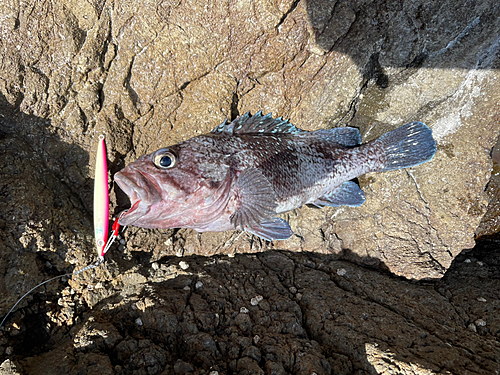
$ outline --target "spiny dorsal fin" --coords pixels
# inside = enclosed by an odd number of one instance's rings
[[[212,131],[212,133],[243,134],[292,134],[307,133],[307,132],[296,127],[287,120],[284,120],[280,117],[273,120],[271,113],[262,116],[262,111],[258,111],[255,115],[251,116],[249,112],[239,117],[230,123],[226,120]]]

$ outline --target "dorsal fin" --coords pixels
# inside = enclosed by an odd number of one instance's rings
[[[273,120],[271,113],[262,116],[262,111],[258,111],[255,115],[251,116],[249,112],[237,118],[230,123],[226,120],[212,131],[212,133],[243,134],[292,134],[307,133],[307,132],[296,127],[287,120],[284,120],[280,117]]]
[[[359,130],[357,128],[349,127],[337,127],[339,128],[325,129],[321,129],[307,133],[307,137],[317,137],[325,141],[337,143],[337,144],[349,147],[357,146],[361,144],[361,138]]]

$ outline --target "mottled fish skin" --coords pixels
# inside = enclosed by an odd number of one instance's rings
[[[344,205],[359,206],[366,200],[359,186],[350,180],[366,173],[393,170],[417,165],[432,159],[437,148],[429,127],[420,122],[409,123],[371,142],[361,145],[359,131],[349,127],[319,130],[311,132],[301,130],[281,118],[275,119],[260,112],[252,116],[246,114],[229,123],[225,121],[211,132],[141,157],[116,174],[115,181],[130,198],[133,207],[120,215],[120,224],[152,228],[192,228],[199,232],[241,229],[257,235],[267,240],[286,239],[293,234],[287,222],[274,216],[308,204],[319,207]]]

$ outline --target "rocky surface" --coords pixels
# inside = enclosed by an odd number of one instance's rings
[[[132,260],[137,266],[110,264],[84,280],[78,277],[65,289],[57,304],[46,304],[43,297],[32,301],[23,320],[17,312],[4,331],[4,340],[13,353],[25,353],[13,357],[17,373],[42,374],[216,374],[236,373],[241,374],[494,374],[500,372],[500,258],[499,243],[491,242],[473,252],[460,255],[442,280],[433,283],[412,282],[343,261],[333,260],[330,255],[275,251],[247,255],[203,257],[166,258],[145,264],[139,255]],[[83,297],[93,308],[78,312]],[[114,275],[112,282],[104,282],[106,271]]]
[[[493,168],[491,178],[487,186],[486,191],[489,196],[489,203],[487,211],[483,217],[476,233],[477,238],[482,238],[490,236],[494,236],[498,233],[500,233],[500,138],[493,149],[491,155],[492,156]]]
[[[99,133],[106,132],[110,175],[144,153],[210,130],[226,118],[260,110],[291,119],[296,126],[309,130],[347,125],[359,127],[365,142],[411,120],[425,121],[433,130],[439,149],[432,162],[407,170],[367,175],[358,179],[368,199],[361,208],[300,209],[285,215],[297,235],[290,240],[267,243],[238,232],[198,234],[189,230],[146,230],[128,227],[119,245],[111,250],[105,267],[44,285],[20,304],[0,334],[1,374],[32,373],[243,373],[457,373],[491,374],[499,371],[498,242],[492,241],[468,255],[462,250],[473,247],[475,236],[494,236],[499,227],[498,147],[500,88],[498,76],[500,39],[500,4],[496,1],[438,2],[304,1],[201,3],[197,1],[99,2],[6,0],[0,4],[0,291],[0,311],[3,316],[21,295],[41,281],[85,266],[94,260],[91,219],[94,154]],[[127,207],[127,199],[116,190],[112,202],[115,212]],[[390,274],[428,282],[408,281]]]
[[[112,174],[144,153],[210,130],[226,118],[260,110],[289,118],[295,125],[307,129],[349,125],[359,127],[365,142],[410,120],[424,120],[432,129],[440,147],[433,161],[419,167],[359,178],[368,200],[361,208],[300,209],[286,215],[297,236],[276,246],[282,249],[331,253],[384,267],[396,274],[415,279],[441,277],[462,248],[472,248],[475,232],[489,202],[484,190],[491,174],[490,152],[498,136],[498,66],[500,5],[492,0],[458,6],[456,2],[391,1],[380,4],[366,0],[351,2],[294,1],[245,3],[237,2],[201,4],[197,1],[103,2],[17,2],[13,0],[2,3],[0,85],[7,111],[33,116],[16,121],[15,132],[23,135],[34,152],[45,157],[47,168],[60,176],[85,207],[91,207],[89,162],[93,163],[96,135],[106,132]],[[199,235],[189,230],[152,233],[135,230],[129,234],[146,252],[204,254],[264,251],[270,247],[251,236],[233,233]],[[119,194],[118,207],[128,204]]]

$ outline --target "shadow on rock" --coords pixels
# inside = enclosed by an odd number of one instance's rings
[[[450,0],[442,2],[431,2],[423,0],[411,2],[403,2],[395,0],[386,1],[382,3],[362,0],[357,2],[339,1],[307,0],[307,8],[310,22],[318,49],[316,53],[320,54],[333,50],[346,54],[353,58],[367,81],[373,79],[381,89],[387,87],[389,76],[383,71],[387,68],[413,68],[420,67],[444,69],[475,69],[490,68],[488,57],[483,55],[482,51],[498,44],[498,19],[500,15],[500,5],[495,1],[458,3]]]
[[[215,371],[219,373],[318,374],[363,374],[380,373],[388,368],[398,369],[399,373],[437,373],[442,372],[479,374],[494,373],[499,368],[500,348],[498,338],[500,323],[495,313],[500,287],[498,280],[475,272],[479,266],[488,274],[500,272],[496,263],[479,264],[474,254],[464,255],[465,260],[457,260],[444,279],[438,282],[410,282],[342,261],[334,260],[325,255],[273,251],[265,253],[236,255],[233,259],[223,256],[205,257],[166,258],[128,271],[115,280],[113,294],[82,314],[80,322],[71,328],[71,335],[62,337],[54,348],[38,357],[26,358],[21,364],[28,373],[49,374],[45,364],[51,361],[50,374],[90,373],[85,366],[92,361],[95,371],[106,373],[183,374]],[[464,295],[477,300],[478,310],[468,310],[469,302]],[[497,248],[490,258],[498,258],[500,253]]]
[[[497,244],[459,256],[441,281],[412,282],[321,254],[280,252],[249,237],[237,243],[240,233],[200,234],[184,230],[156,235],[151,231],[133,229],[118,251],[112,250],[104,267],[74,277],[59,295],[61,283],[52,283],[28,298],[14,314],[0,336],[0,354],[3,362],[8,356],[23,372],[41,374],[108,374],[227,373],[364,374],[380,372],[489,374],[498,372],[500,359],[498,307],[499,296]],[[91,19],[83,8],[61,9],[61,19],[49,12],[58,32],[41,33],[37,43],[61,36],[41,60],[52,63],[60,50],[76,56],[67,70],[57,71],[49,78],[41,73],[48,67],[17,64],[24,70],[6,83],[25,87],[30,100],[0,98],[0,143],[1,147],[0,224],[2,314],[26,291],[48,277],[68,271],[67,262],[84,267],[93,257],[90,213],[92,184],[88,176],[89,154],[83,147],[63,141],[61,135],[71,130],[63,123],[53,128],[51,122],[27,113],[31,104],[43,107],[38,113],[56,112],[70,99],[65,120],[74,122],[72,140],[88,132],[88,119],[102,112],[101,125],[111,127],[120,164],[109,165],[112,173],[123,167],[123,155],[140,154],[158,141],[160,129],[173,129],[181,139],[197,131],[225,114],[234,116],[246,109],[270,105],[275,112],[297,105],[269,87],[277,88],[293,97],[308,97],[311,93],[300,89],[315,82],[317,72],[306,77],[292,64],[305,65],[308,32],[289,58],[277,59],[269,66],[264,64],[287,44],[276,43],[267,55],[250,52],[262,83],[237,88],[230,65],[250,66],[237,47],[234,59],[224,60],[218,33],[190,34],[191,25],[184,30],[195,50],[217,55],[206,72],[204,59],[193,65],[186,64],[195,54],[179,43],[168,27],[174,8],[159,12],[158,33],[135,33],[145,24],[139,9],[151,10],[140,5],[121,14],[111,5]],[[360,2],[307,1],[306,6],[315,39],[312,53],[320,55],[333,50],[350,56],[364,75],[360,93],[338,98],[340,113],[357,112],[351,124],[368,133],[368,108],[363,115],[356,103],[368,81],[376,83],[367,105],[377,112],[384,108],[377,93],[399,79],[402,83],[414,68],[453,69],[497,68],[499,4],[495,1],[467,2],[459,13],[454,2]],[[23,52],[32,53],[32,25],[41,24],[36,11],[23,12],[3,20],[10,36],[22,29]],[[332,248],[351,261],[383,268],[385,260],[357,256],[335,228],[331,230]],[[223,252],[227,243],[241,251],[268,251],[257,254],[176,258],[163,255]],[[460,100],[442,110],[464,108],[464,118],[472,107],[479,112],[496,112],[479,101]],[[332,101],[322,93],[303,109],[311,121],[316,121],[319,104],[326,105]],[[437,95],[403,116],[424,113],[448,96]],[[43,98],[50,78],[58,89],[57,104],[50,107]],[[458,162],[452,152],[442,151],[443,164],[440,172]],[[286,78],[298,87],[279,84],[283,66],[299,75]],[[156,51],[179,51],[179,68]],[[318,119],[324,123],[328,115],[335,121],[350,117],[327,109]],[[466,142],[454,152],[469,155],[472,142]],[[18,41],[12,38],[6,46],[16,58]],[[155,74],[166,74],[166,81],[156,91]],[[259,51],[273,39],[268,37],[254,43]],[[326,232],[317,230],[325,220],[312,223],[320,240]],[[417,268],[424,262],[417,257],[406,266]],[[322,85],[333,87],[328,71]],[[154,35],[145,48],[141,44],[146,35]],[[31,24],[22,24],[28,12],[32,13]],[[487,133],[473,121],[469,128]],[[469,222],[470,216],[459,216],[460,224]],[[68,76],[66,87],[55,80]],[[117,197],[119,209],[125,205],[123,197]],[[466,132],[467,140],[482,138]],[[411,189],[417,180],[407,175]],[[73,121],[72,110],[82,112]],[[480,175],[467,168],[469,176]],[[417,223],[411,231],[426,226]],[[431,73],[426,82],[437,80]],[[227,14],[220,19],[234,21]],[[417,255],[429,253],[418,248]],[[227,45],[238,46],[237,39]]]
[[[42,281],[65,272],[71,272],[68,263],[75,264],[77,268],[84,266],[94,254],[92,236],[91,211],[92,181],[83,175],[88,169],[89,157],[87,151],[76,145],[62,142],[49,122],[36,116],[24,114],[9,104],[0,93],[0,147],[1,151],[0,190],[0,242],[1,252],[0,272],[2,276],[0,287],[2,298],[0,302],[2,318],[24,293]],[[9,319],[17,322],[17,328],[11,329],[11,335],[23,331],[22,340],[14,340],[7,345],[21,345],[25,354],[42,350],[49,337],[44,327],[47,323],[46,311],[53,309],[46,304],[56,299],[62,284],[55,280],[28,296]],[[3,338],[1,346],[4,352],[6,343]]]

